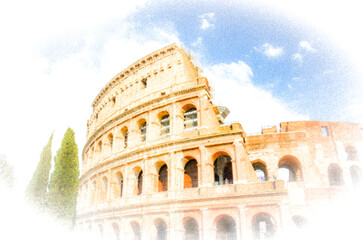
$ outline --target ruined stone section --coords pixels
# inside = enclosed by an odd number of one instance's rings
[[[193,64],[186,52],[174,44],[146,56],[131,65],[116,76],[102,89],[93,102],[93,113],[87,123],[87,141],[83,150],[83,159],[77,210],[77,227],[79,231],[104,239],[181,239],[264,239],[274,237],[284,237],[286,230],[305,227],[313,215],[314,209],[330,202],[339,195],[360,188],[362,179],[363,143],[363,124],[310,121],[284,122],[279,127],[273,126],[264,128],[260,135],[247,136],[240,123],[222,124],[229,110],[224,107],[213,105],[208,79],[199,75],[199,70]]]

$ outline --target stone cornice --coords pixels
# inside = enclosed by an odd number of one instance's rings
[[[101,126],[97,128],[97,130],[88,138],[87,142],[84,147],[82,152],[82,156],[83,156],[85,151],[97,137],[97,136],[109,126],[114,123],[128,115],[148,106],[158,103],[166,99],[170,99],[170,98],[188,93],[197,91],[202,89],[206,89],[209,93],[209,90],[205,84],[203,84],[198,86],[171,93],[154,99],[141,104],[120,114],[113,118],[108,121]]]
[[[151,53],[135,62],[118,74],[110,81],[105,86],[96,97],[92,104],[92,107],[95,108],[103,97],[104,96],[116,85],[121,81],[124,79],[129,78],[127,77],[133,74],[133,72],[134,72],[143,67],[151,62],[153,62],[155,58],[158,59],[163,58],[165,53],[174,51],[176,49],[181,49],[174,43],[161,49]]]

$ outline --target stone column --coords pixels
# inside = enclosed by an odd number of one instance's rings
[[[112,184],[112,179],[111,170],[109,169],[106,176],[107,176],[108,181],[107,184],[106,200],[106,201],[108,204],[108,206],[110,206],[111,200],[112,186],[111,182]]]
[[[183,132],[184,128],[184,117],[180,108],[179,104],[173,103],[172,104],[172,111],[170,121],[170,133],[172,137],[173,140],[177,134],[181,134]]]
[[[250,232],[251,231],[247,231],[248,222],[246,216],[246,209],[245,205],[240,205],[238,206],[239,214],[239,220],[240,218],[239,225],[239,230],[238,232],[240,237],[238,238],[241,240],[247,240],[252,239],[252,236]]]
[[[201,168],[198,168],[198,182],[201,184],[198,186],[203,187],[209,187],[213,186],[214,182],[214,167],[208,159],[207,157],[208,151],[204,146],[200,146],[199,148],[200,152],[200,162]]]
[[[280,214],[280,222],[277,227],[277,231],[276,234],[277,234],[279,238],[284,239],[288,235],[286,232],[289,228],[288,229],[289,217],[289,211],[288,204],[285,202],[283,202],[279,204]]]
[[[210,223],[208,208],[201,208],[202,224],[201,228],[202,230],[202,239],[205,240],[210,240],[215,239],[215,233],[213,236],[213,228],[209,225]]]
[[[234,141],[235,161],[236,170],[232,173],[236,172],[236,182],[237,184],[242,183],[253,182],[257,181],[256,175],[255,175],[253,167],[248,158],[248,156],[245,148],[243,144],[242,143],[242,139],[237,139]]]

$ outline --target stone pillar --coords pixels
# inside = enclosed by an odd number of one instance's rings
[[[112,200],[112,176],[111,171],[109,168],[107,175],[108,181],[107,192],[106,200],[108,203],[108,205],[109,207]]]
[[[155,112],[148,112],[147,132],[147,137],[146,139],[147,141],[151,141],[156,139],[160,137],[160,122]]]
[[[124,177],[125,181],[124,186],[124,196],[127,197],[134,196],[134,190],[136,186],[135,184],[137,184],[137,175],[136,177],[132,168],[132,166],[128,165],[126,165],[125,169],[125,173]]]
[[[239,225],[239,230],[238,232],[240,237],[238,238],[241,240],[247,240],[252,239],[252,236],[250,230],[249,232],[247,227],[249,223],[248,222],[246,216],[246,209],[245,205],[240,205],[238,206],[239,214],[239,220],[240,218]]]
[[[215,237],[213,233],[213,229],[210,225],[208,208],[201,208],[202,224],[201,228],[202,232],[202,239],[205,240],[210,240],[215,239]]]
[[[132,120],[130,123],[129,135],[128,140],[128,146],[132,147],[140,143],[141,139],[140,134],[140,128],[137,122],[138,121]]]
[[[288,204],[284,202],[283,202],[279,204],[280,214],[280,223],[277,227],[277,237],[281,239],[285,239],[285,235],[286,237],[288,235],[286,231],[288,231],[289,217],[289,211]]]
[[[243,144],[242,143],[242,139],[236,139],[233,144],[234,144],[235,160],[236,171],[233,172],[234,173],[236,172],[236,177],[233,178],[236,179],[236,183],[239,184],[239,183],[256,182],[257,180],[253,167],[248,158],[248,156]]]
[[[172,111],[170,121],[170,133],[172,137],[172,139],[174,139],[176,135],[183,133],[184,129],[184,117],[180,108],[179,104],[175,103],[172,103]]]
[[[207,157],[208,151],[204,146],[200,146],[199,148],[200,152],[200,162],[201,168],[198,168],[198,178],[199,176],[201,177],[197,181],[201,184],[198,186],[203,187],[209,187],[213,186],[214,182],[214,168],[213,164],[209,161]]]
[[[180,214],[174,210],[170,210],[169,217],[168,238],[166,239],[173,240],[183,240],[183,235],[182,220]]]
[[[170,170],[168,170],[169,188],[168,186],[169,193],[169,197],[176,197],[175,194],[179,191],[183,189],[184,170],[180,167],[183,156],[183,154],[180,150],[176,152],[171,152],[170,155],[170,162],[169,167],[170,165]]]

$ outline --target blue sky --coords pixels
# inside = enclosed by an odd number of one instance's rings
[[[53,149],[54,156],[67,127],[73,127],[80,153],[86,140],[86,123],[92,112],[91,103],[102,88],[111,78],[138,59],[176,41],[193,54],[195,62],[199,64],[214,89],[215,103],[227,106],[232,111],[226,120],[240,122],[247,133],[259,132],[262,126],[278,124],[282,121],[305,120],[319,120],[363,122],[362,104],[361,57],[363,40],[359,24],[362,17],[354,1],[341,2],[329,1],[263,1],[256,3],[252,1],[176,1],[148,1],[144,0],[119,2],[115,0],[97,1],[49,1],[37,0],[30,2],[20,0],[3,4],[0,10],[0,24],[3,34],[0,46],[1,79],[0,86],[0,100],[3,117],[0,126],[0,151],[16,168],[19,183],[25,186],[39,160],[40,153],[51,133],[55,131]]]

